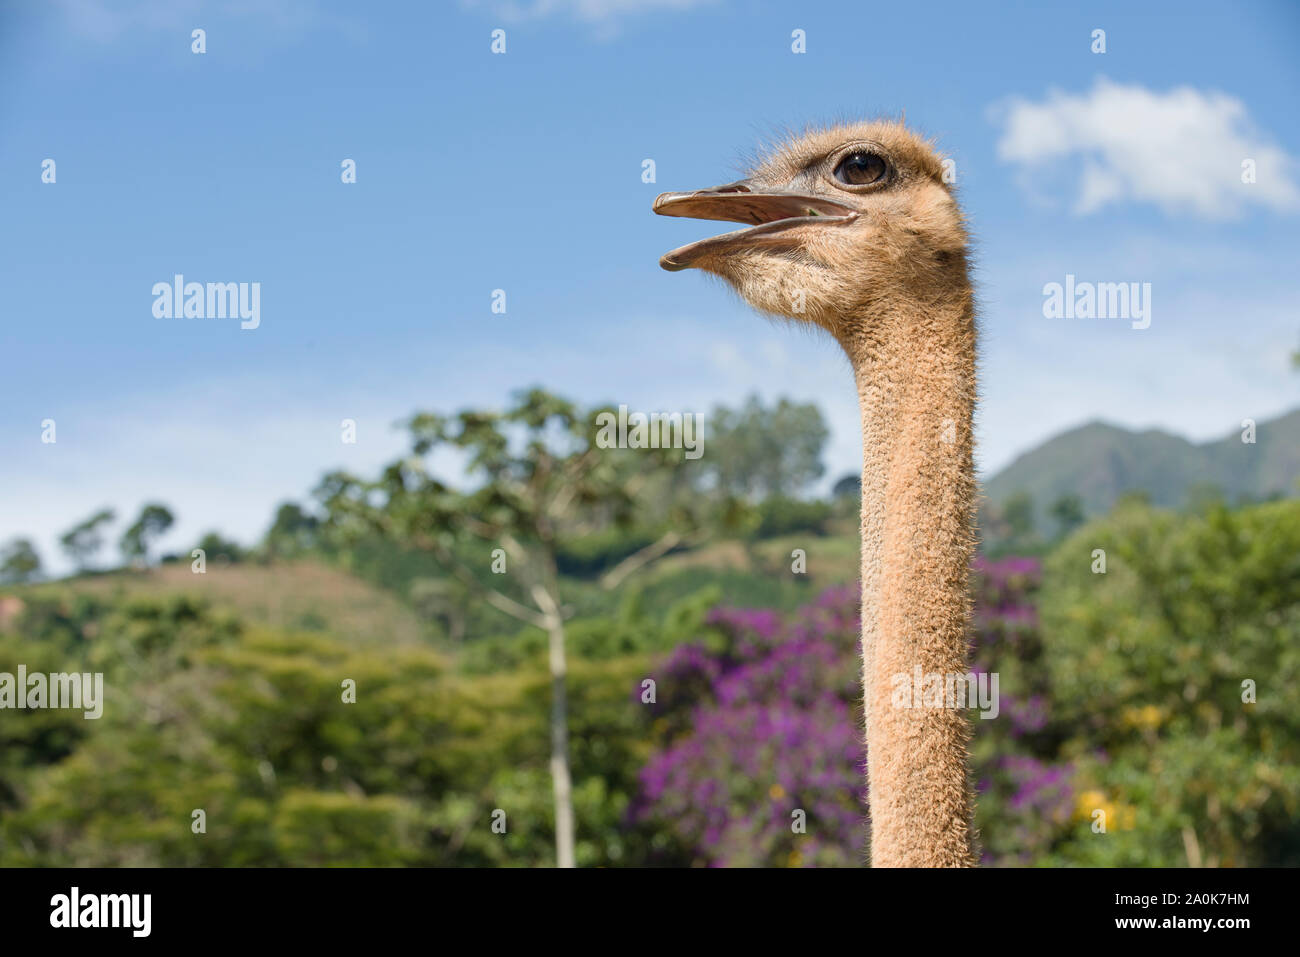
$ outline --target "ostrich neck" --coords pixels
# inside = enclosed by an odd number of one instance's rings
[[[968,578],[973,549],[974,484],[971,428],[975,394],[973,301],[963,272],[951,294],[930,302],[881,303],[850,326],[861,331],[845,345],[854,367],[860,398],[864,446],[861,525],[862,545],[862,640],[873,866],[969,866],[973,861],[972,806],[967,770],[968,718],[959,707],[900,706],[894,695],[904,676],[910,690],[917,665],[924,676],[966,674],[969,608]]]

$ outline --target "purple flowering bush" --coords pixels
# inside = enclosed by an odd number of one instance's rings
[[[1044,860],[1073,829],[1075,808],[1074,765],[1060,756],[1067,733],[1060,725],[1059,710],[1052,707],[1052,687],[1036,605],[1042,574],[1041,562],[1035,558],[1010,557],[991,561],[980,556],[974,565],[975,604],[972,667],[977,671],[999,674],[999,717],[989,721],[973,715],[972,767],[977,789],[977,822],[983,865],[1026,865]]]
[[[787,622],[773,611],[720,609],[708,616],[709,636],[676,649],[656,676],[660,695],[654,709],[655,727],[665,743],[641,772],[642,794],[633,815],[670,829],[691,852],[694,863],[715,866],[846,866],[862,863],[866,838],[858,638],[859,627],[856,589],[831,589]]]
[[[640,774],[641,791],[632,815],[669,831],[696,864],[715,866],[854,866],[866,862],[867,830],[862,733],[858,590],[852,586],[833,589],[788,618],[766,609],[717,609],[709,615],[707,635],[677,648],[655,675],[659,700],[653,707],[655,733],[661,744]],[[973,668],[1000,674],[1000,716],[988,722],[977,717],[973,759],[985,864],[1023,864],[1040,857],[1070,828],[1074,801],[1070,765],[1055,759],[1061,737],[1051,723],[1050,694],[1033,600],[1041,575],[1037,559],[1010,558],[994,562],[978,559],[975,569],[976,602]]]

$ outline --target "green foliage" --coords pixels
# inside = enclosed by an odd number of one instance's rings
[[[1072,733],[1062,750],[1078,762],[1077,780],[1091,792],[1080,806],[1110,808],[1108,833],[1092,834],[1085,823],[1062,854],[1068,862],[1099,865],[1184,865],[1195,858],[1205,863],[1233,866],[1300,864],[1300,718],[1293,705],[1300,669],[1300,502],[1279,502],[1233,511],[1219,504],[1198,515],[1181,515],[1131,502],[1106,519],[1083,528],[1059,547],[1049,562],[1042,610],[1054,696]],[[1094,549],[1105,549],[1106,573],[1094,574]]]
[[[785,574],[777,576],[756,574],[733,568],[692,567],[663,573],[644,583],[642,591],[646,604],[652,607],[668,607],[674,602],[688,600],[706,588],[724,597],[726,604],[745,607],[764,607],[782,610],[793,610],[813,599],[819,590],[806,576]]]
[[[41,561],[31,541],[24,538],[13,538],[0,554],[0,583],[22,583],[31,581],[40,575]]]
[[[1076,493],[1066,493],[1055,500],[1049,510],[1051,517],[1057,522],[1059,535],[1067,535],[1084,522],[1086,518],[1083,501]]]
[[[148,549],[153,540],[166,532],[174,523],[174,516],[166,506],[156,503],[144,505],[138,519],[124,531],[119,541],[119,547],[124,557],[130,562],[143,562],[147,557]]]
[[[99,721],[70,710],[14,711],[0,727],[0,866],[378,866],[478,864],[538,866],[554,862],[547,726],[550,681],[542,659],[493,675],[461,676],[437,652],[380,645],[355,650],[328,636],[244,628],[189,601],[76,600],[62,594],[30,598],[16,634],[0,636],[0,669],[104,670],[108,702]],[[620,825],[647,747],[643,713],[633,694],[648,665],[643,655],[573,663],[568,680],[579,863],[604,866],[644,856],[654,834]],[[491,811],[507,810],[507,834],[491,832]],[[342,682],[355,681],[356,703],[344,702]],[[193,832],[194,810],[204,811],[206,831]]]
[[[698,635],[709,612],[721,600],[722,590],[715,585],[700,588],[694,576],[685,576],[679,582],[693,587],[680,596],[678,587],[664,589],[652,584],[626,589],[621,605],[611,613],[585,614],[569,623],[566,630],[566,646],[578,660],[601,661],[628,656],[633,657],[665,652]],[[524,667],[544,667],[548,645],[542,629],[525,627],[484,636],[468,644],[460,657],[460,667],[468,673],[487,674]],[[651,611],[661,609],[662,616]]]
[[[42,792],[38,770],[57,767],[61,761],[74,771],[79,760],[90,760],[88,774],[132,758],[127,716],[149,715],[157,723],[155,708],[162,707],[168,677],[188,668],[202,649],[234,639],[240,632],[237,623],[227,617],[213,615],[187,597],[155,602],[135,600],[111,601],[63,592],[23,596],[24,609],[12,633],[0,635],[0,672],[16,674],[20,664],[30,673],[103,672],[104,691],[103,718],[86,720],[81,711],[48,709],[7,710],[0,726],[0,806],[20,804],[30,785],[33,802],[45,795],[57,820],[67,809],[58,802],[69,797],[57,788]],[[97,748],[121,753],[88,755]]]
[[[454,657],[378,635],[360,645],[330,636],[245,625],[184,594],[161,598],[43,584],[17,591],[23,610],[0,636],[0,671],[103,671],[107,701],[99,721],[68,710],[16,710],[0,722],[0,866],[548,866],[555,854],[548,726],[551,688],[545,631],[499,616],[496,629],[467,640]],[[1284,501],[1235,510],[1211,502],[1193,514],[1155,509],[1134,498],[1106,518],[1079,529],[1052,552],[1040,592],[1021,581],[1036,564],[1011,560],[983,570],[976,664],[1001,675],[1004,714],[997,721],[974,720],[980,822],[986,853],[1001,863],[1096,865],[1292,865],[1300,861],[1300,732],[1289,694],[1300,673],[1300,504]],[[608,594],[592,582],[566,581],[575,617],[567,623],[569,722],[579,865],[604,866],[689,862],[691,855],[667,829],[632,816],[641,772],[667,732],[638,699],[639,684],[670,649],[714,637],[706,616],[720,603],[792,610],[812,598],[806,576],[768,575],[697,562],[653,571]],[[1092,573],[1097,548],[1106,549],[1106,574]],[[1242,702],[1244,680],[1254,680],[1257,702]],[[1106,812],[1106,833],[1090,829],[1096,810]],[[196,808],[206,815],[206,833],[191,831]],[[343,681],[355,681],[356,703],[343,701]],[[444,588],[433,588],[423,601],[452,601]],[[505,834],[491,829],[496,809],[505,811]],[[1040,628],[1026,595],[1043,611]]]
[[[111,509],[102,509],[63,534],[60,539],[60,545],[80,570],[86,568],[90,560],[103,546],[103,526],[115,520],[115,512]]]
[[[823,474],[822,452],[829,433],[820,411],[815,404],[799,404],[783,397],[770,407],[765,407],[757,395],[753,395],[737,410],[718,406],[710,418],[710,433],[700,465],[715,488],[738,497],[794,496]]]
[[[236,563],[242,561],[246,558],[245,550],[237,543],[224,537],[215,531],[210,531],[201,538],[195,547],[204,551],[206,562],[221,562]]]
[[[347,546],[369,537],[428,554],[443,575],[454,579],[463,594],[548,634],[548,659],[558,696],[547,736],[554,747],[550,763],[557,782],[568,777],[567,721],[564,702],[566,633],[572,582],[560,579],[559,558],[562,548],[612,528],[627,530],[635,520],[671,527],[657,544],[660,556],[699,524],[690,500],[666,496],[667,513],[647,515],[642,493],[648,480],[671,485],[683,462],[671,448],[621,450],[604,448],[602,423],[613,415],[606,409],[579,410],[573,403],[536,388],[521,393],[505,412],[469,409],[450,417],[424,411],[408,420],[412,452],[387,466],[375,481],[340,473],[327,474],[315,493],[324,510],[326,536]],[[436,451],[453,451],[463,456],[473,486],[464,492],[430,473],[427,458]],[[573,842],[564,827],[557,827],[557,861],[563,866],[574,857]],[[568,789],[556,788],[556,820],[573,818]],[[625,567],[632,572],[655,557],[653,549]],[[458,630],[463,622],[448,622]]]
[[[592,450],[595,414],[534,389],[503,413],[419,414],[410,421],[412,452],[370,481],[338,473],[321,481],[319,517],[290,502],[280,507],[258,557],[322,556],[389,590],[417,611],[419,619],[386,597],[350,631],[339,626],[348,613],[312,592],[294,606],[262,563],[195,577],[173,568],[7,590],[0,608],[0,671],[103,671],[107,702],[99,721],[70,710],[9,711],[0,726],[0,865],[208,866],[545,866],[555,862],[547,626],[554,624],[530,586],[546,588],[564,625],[577,863],[589,866],[690,862],[693,853],[666,829],[637,819],[638,774],[668,733],[638,700],[639,683],[672,648],[718,640],[708,614],[720,604],[790,611],[811,602],[824,585],[856,575],[856,490],[844,481],[838,505],[786,497],[820,471],[816,425],[791,402],[728,413],[703,463],[641,450]],[[996,549],[1053,550],[1039,592],[1036,562],[1010,559],[982,571],[976,665],[1000,673],[1008,720],[976,722],[973,748],[985,851],[997,863],[1098,865],[1300,864],[1300,720],[1289,706],[1300,668],[1300,505],[1290,500],[1231,510],[1240,493],[1202,494],[1184,481],[1189,502],[1180,514],[1150,507],[1163,493],[1125,493],[1110,516],[1079,527],[1094,504],[1086,493],[1029,491],[986,512]],[[708,470],[737,455],[763,456],[787,439],[811,462],[777,461],[747,477]],[[440,446],[465,456],[474,487],[453,489],[425,471],[426,457]],[[603,587],[609,571],[683,528],[689,535],[667,543],[667,557],[614,588]],[[69,531],[62,543],[83,567],[101,546],[107,509]],[[18,582],[33,577],[35,552],[18,540],[5,551],[0,573]],[[323,587],[357,607],[372,593],[332,568]],[[199,591],[218,601],[219,585],[240,596],[241,622],[192,596]],[[200,544],[212,559],[240,559],[240,547],[211,532]],[[143,557],[162,517],[142,517],[128,554]],[[1285,470],[1288,459],[1261,425],[1259,454]],[[809,575],[789,574],[790,549],[809,548]],[[528,611],[516,616],[483,600],[490,589]],[[509,543],[509,575],[493,574],[493,549]],[[1094,811],[1106,812],[1107,832],[1090,829]],[[1106,550],[1106,574],[1093,574],[1097,548]],[[206,815],[206,833],[191,830],[196,808]],[[344,681],[356,682],[356,703],[343,701]],[[495,810],[505,811],[505,833],[492,830]],[[801,422],[812,437],[801,445],[791,437]],[[1245,680],[1254,681],[1256,702],[1243,700]],[[419,640],[446,637],[440,653]]]
[[[307,514],[298,503],[285,502],[278,507],[274,520],[264,539],[264,547],[268,555],[277,558],[297,557],[319,545],[319,520],[314,516]]]
[[[0,815],[20,802],[20,785],[25,771],[66,758],[93,728],[93,722],[85,720],[80,712],[54,709],[28,709],[0,712],[5,717],[0,723]],[[20,665],[25,665],[29,673],[51,673],[71,670],[76,665],[58,642],[30,642],[17,635],[2,635],[0,639],[0,672],[16,676]]]
[[[836,500],[846,498],[857,504],[861,496],[861,476],[855,473],[850,473],[837,480],[831,490],[832,497]]]
[[[275,836],[275,852],[278,859],[297,862],[295,866],[319,867],[340,865],[368,867],[397,866],[420,863],[419,840],[422,831],[420,808],[415,802],[387,795],[372,797],[359,793],[324,792],[296,790],[285,793],[277,804],[271,829]]]
[[[563,554],[582,554],[583,545],[614,529],[626,531],[634,518],[645,518],[639,494],[644,482],[681,467],[672,450],[604,450],[595,445],[602,408],[582,412],[569,402],[538,389],[523,392],[505,413],[468,409],[452,417],[420,412],[408,421],[412,453],[390,464],[375,481],[340,473],[326,476],[315,493],[325,512],[324,532],[351,550],[364,542],[422,553],[430,571],[455,577],[471,595],[531,625],[556,618],[560,604],[559,558]],[[438,448],[462,452],[475,485],[469,492],[457,490],[429,472],[425,459]],[[695,521],[688,508],[672,507],[672,528],[692,527]]]
[[[758,505],[760,520],[753,534],[757,538],[762,539],[802,532],[820,535],[826,534],[828,523],[832,515],[832,508],[829,503],[815,500],[805,501],[781,497],[769,497]]]
[[[1002,516],[1008,527],[1012,538],[1016,540],[1027,540],[1034,534],[1035,528],[1034,505],[1032,496],[1028,492],[1020,491],[1010,496],[1004,504]]]
[[[655,533],[611,526],[600,531],[569,542],[562,543],[557,550],[557,570],[564,575],[588,578],[596,576],[608,570],[624,559],[655,542],[666,530]]]

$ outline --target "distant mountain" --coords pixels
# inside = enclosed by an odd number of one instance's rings
[[[1255,444],[1243,443],[1240,429],[1221,439],[1199,445],[1159,430],[1135,432],[1096,421],[1060,434],[1015,460],[982,484],[987,501],[999,506],[1017,492],[1027,492],[1033,498],[1038,529],[1047,530],[1053,526],[1045,511],[1064,494],[1078,494],[1089,517],[1107,512],[1123,493],[1136,490],[1146,491],[1154,505],[1180,506],[1197,487],[1218,486],[1230,502],[1243,498],[1262,499],[1277,495],[1296,496],[1300,469],[1300,408],[1279,418],[1257,423]]]

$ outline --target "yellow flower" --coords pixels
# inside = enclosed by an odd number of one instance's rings
[[[1137,808],[1133,805],[1112,801],[1101,791],[1096,789],[1089,789],[1079,793],[1076,799],[1074,819],[1092,822],[1095,811],[1102,811],[1104,816],[1100,819],[1108,830],[1133,830],[1136,826]]]
[[[1100,790],[1091,789],[1079,793],[1076,799],[1075,814],[1076,819],[1090,820],[1094,811],[1099,809],[1107,812],[1107,819],[1110,815],[1110,806],[1104,794]]]
[[[1164,709],[1153,704],[1149,704],[1141,707],[1133,707],[1125,708],[1121,716],[1122,723],[1127,727],[1140,728],[1158,728],[1163,722],[1165,718],[1165,713]]]

